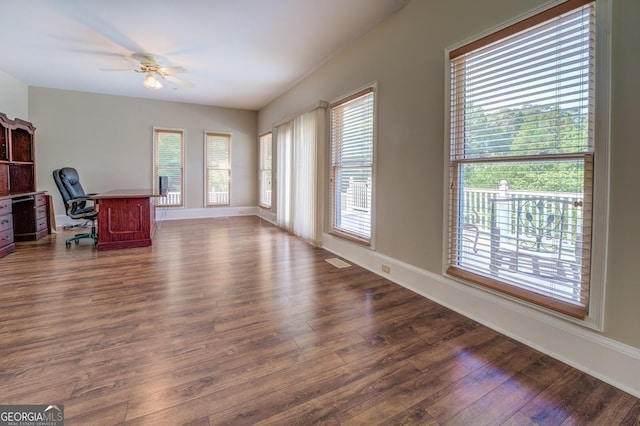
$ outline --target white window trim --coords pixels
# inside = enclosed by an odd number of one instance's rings
[[[595,120],[596,124],[595,133],[594,185],[593,189],[591,275],[589,306],[588,316],[584,319],[577,319],[520,299],[469,282],[447,274],[449,234],[448,210],[450,181],[449,169],[450,153],[450,114],[446,113],[444,119],[444,163],[442,261],[442,274],[457,282],[465,284],[576,324],[600,331],[604,330],[604,315],[607,269],[609,208],[610,156],[610,131],[611,55],[612,0],[596,0],[596,49]],[[444,54],[445,79],[444,102],[444,111],[450,111],[450,52],[564,2],[564,0],[558,0],[518,17],[445,49]]]
[[[258,152],[258,189],[259,193],[258,198],[258,206],[263,209],[268,210],[273,210],[274,186],[274,132],[270,130],[265,132],[259,133],[258,138],[258,145],[259,143]],[[262,203],[261,195],[262,189],[262,171],[268,169],[262,169],[262,145],[261,138],[269,134],[271,135],[271,151],[272,155],[271,164],[271,168],[268,170],[271,170],[271,198],[270,203],[268,206]]]
[[[332,104],[362,91],[371,88],[374,94],[373,117],[374,126],[373,133],[373,154],[372,171],[371,194],[371,234],[369,244],[365,245],[361,243],[356,239],[333,228],[331,211],[333,200],[330,199],[332,190],[331,177],[331,150],[332,146],[331,131],[330,106],[327,110],[328,117],[327,122],[328,159],[326,168],[328,189],[328,203],[329,233],[337,237],[356,242],[360,245],[371,250],[376,250],[376,233],[377,201],[376,190],[377,174],[378,118],[378,81],[373,81],[347,93],[341,95],[329,101],[328,105]]]
[[[232,166],[233,158],[232,154],[233,148],[233,138],[232,133],[225,131],[204,130],[203,135],[203,204],[205,208],[228,207],[232,205]],[[230,159],[229,168],[229,202],[226,204],[208,204],[207,196],[208,190],[208,183],[207,179],[208,175],[207,170],[207,136],[210,134],[221,135],[225,135],[229,137],[229,161]]]

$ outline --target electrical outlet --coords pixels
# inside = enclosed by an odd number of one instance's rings
[[[390,273],[391,269],[392,268],[388,265],[382,264],[382,271],[386,273]]]

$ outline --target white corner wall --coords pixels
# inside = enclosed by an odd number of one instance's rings
[[[19,118],[26,120],[29,120],[28,113],[28,86],[12,76],[3,71],[0,70],[0,112],[6,114],[10,119]]]

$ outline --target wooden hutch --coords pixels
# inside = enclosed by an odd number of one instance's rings
[[[15,250],[15,242],[37,240],[49,235],[48,210],[47,197],[45,191],[36,191],[36,182],[34,146],[35,127],[29,122],[19,119],[9,120],[5,114],[0,113],[0,257],[5,256]]]

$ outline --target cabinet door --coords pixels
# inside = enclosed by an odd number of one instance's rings
[[[20,128],[11,130],[11,161],[18,162],[33,162],[33,139],[31,134],[27,130]]]
[[[35,127],[29,122],[19,119],[15,119],[7,126],[7,131],[9,150],[9,194],[16,194],[32,192],[36,191],[35,184],[34,143],[34,137]]]
[[[35,192],[35,172],[33,164],[9,164],[9,190],[11,194],[17,194],[31,192]]]
[[[5,196],[10,194],[9,186],[9,164],[0,162],[0,196]]]

